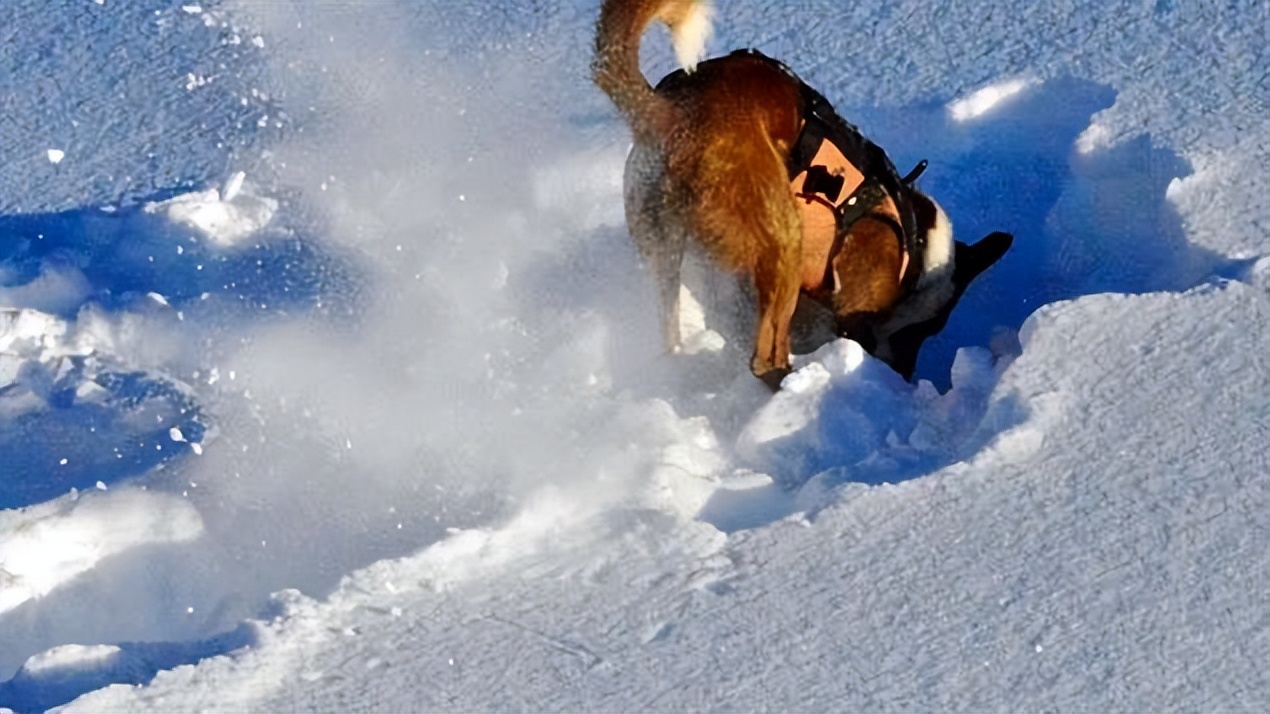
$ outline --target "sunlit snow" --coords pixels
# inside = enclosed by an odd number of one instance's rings
[[[1258,3],[834,3],[719,2],[708,56],[752,46],[785,61],[905,168],[929,159],[921,184],[948,212],[963,242],[1003,229],[1017,237],[1009,255],[974,283],[907,383],[851,341],[808,342],[780,392],[771,395],[747,370],[752,314],[731,281],[690,259],[683,286],[685,350],[662,354],[652,282],[626,232],[621,191],[629,131],[589,77],[596,3],[18,2],[0,3],[5,107],[0,172],[0,710],[33,711],[877,711],[1263,711],[1270,696],[1270,559],[1270,295],[1267,52]],[[653,82],[678,65],[665,32],[648,33],[642,62]]]
[[[1036,80],[1024,79],[1015,79],[989,85],[974,91],[967,95],[948,104],[948,110],[951,117],[956,121],[962,122],[979,117],[987,113],[1004,101],[1015,95],[1036,84]]]

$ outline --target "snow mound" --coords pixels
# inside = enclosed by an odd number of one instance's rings
[[[18,507],[60,496],[72,488],[87,489],[99,483],[108,485],[187,454],[201,452],[207,429],[190,387],[153,364],[171,349],[172,340],[154,332],[177,320],[168,311],[155,315],[133,314],[112,315],[94,306],[82,309],[73,321],[32,309],[0,308],[0,452],[6,455],[0,486],[0,509]]]
[[[767,473],[786,488],[800,488],[812,480],[842,482],[847,480],[866,483],[898,482],[928,473],[967,455],[976,426],[984,414],[991,392],[1010,359],[981,348],[959,349],[952,372],[952,389],[941,395],[927,380],[909,385],[884,364],[868,356],[857,343],[842,338],[795,362],[803,366],[785,379],[781,390],[751,417],[737,439],[736,452],[741,463],[753,471]]]
[[[278,208],[277,200],[255,195],[245,181],[245,174],[237,171],[226,183],[223,189],[214,188],[179,195],[170,199],[146,204],[145,212],[164,215],[172,221],[193,226],[214,242],[223,246],[232,246],[268,225]]]
[[[0,512],[0,613],[10,610],[28,600],[39,597],[93,567],[103,559],[144,544],[188,541],[202,533],[202,521],[193,506],[178,497],[136,490],[123,490],[104,493],[72,493],[56,500],[25,508]]]

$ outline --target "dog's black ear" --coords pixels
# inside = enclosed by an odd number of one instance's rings
[[[1012,245],[1013,237],[1010,233],[994,232],[973,245],[969,245],[959,242],[955,242],[955,264],[953,280],[957,288],[957,296],[953,299],[954,304],[969,283],[981,273],[1000,259]]]
[[[937,313],[928,320],[910,325],[898,331],[889,338],[892,368],[907,380],[911,380],[916,364],[918,353],[924,340],[942,330],[945,326],[949,316],[960,300],[967,287],[975,278],[1000,259],[1012,245],[1013,235],[1001,232],[994,232],[972,245],[955,241],[954,267],[952,279],[953,294]]]

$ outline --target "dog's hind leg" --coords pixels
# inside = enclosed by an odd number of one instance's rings
[[[775,390],[789,371],[791,346],[790,326],[797,304],[799,293],[798,267],[800,250],[796,243],[790,251],[787,245],[777,244],[759,261],[755,271],[755,285],[757,294],[759,319],[756,332],[754,352],[751,361],[751,371]]]
[[[625,211],[628,228],[638,250],[654,278],[659,306],[660,329],[665,349],[673,353],[683,348],[680,326],[680,276],[687,238],[683,224],[667,204],[664,171],[661,157],[657,151],[637,143],[628,157],[625,172]]]
[[[791,345],[790,328],[800,293],[802,249],[800,216],[792,199],[786,195],[768,196],[763,218],[749,222],[750,240],[758,247],[753,272],[758,308],[758,322],[751,365],[752,372],[775,390],[789,370]]]
[[[773,144],[757,146],[739,143],[715,145],[702,163],[721,175],[713,176],[707,171],[697,183],[702,187],[694,206],[707,248],[724,268],[742,270],[752,275],[758,314],[751,364],[752,372],[775,390],[790,369],[790,324],[798,302],[802,278],[802,232],[801,215],[789,188],[787,173],[781,154]]]
[[[665,347],[671,353],[679,352],[683,346],[682,340],[680,312],[681,272],[686,243],[686,235],[679,226],[663,221],[654,235],[645,240],[637,238],[636,242],[653,274],[658,295],[661,333]]]
[[[681,283],[680,274],[685,252],[686,236],[678,226],[652,218],[634,219],[630,217],[627,224],[643,259],[653,276],[658,299],[660,329],[665,349],[672,353],[679,352],[683,345],[680,324],[680,297]]]

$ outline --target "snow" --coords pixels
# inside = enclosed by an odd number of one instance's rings
[[[214,242],[223,246],[231,246],[266,227],[272,219],[278,207],[277,201],[271,198],[256,196],[249,192],[244,192],[245,172],[235,172],[227,181],[223,193],[216,188],[184,194],[159,202],[147,203],[144,207],[145,212],[162,214],[175,223],[184,223],[196,228]]]
[[[948,112],[955,121],[962,122],[977,118],[988,112],[994,107],[1016,94],[1036,84],[1035,80],[1025,79],[1014,79],[992,84],[974,91],[967,96],[948,103]]]
[[[710,55],[750,45],[785,60],[906,167],[930,159],[922,186],[942,203],[965,241],[1004,229],[1017,236],[1010,254],[972,286],[945,331],[928,343],[911,385],[846,340],[814,348],[773,396],[746,369],[749,313],[694,264],[685,287],[687,350],[660,354],[653,289],[624,230],[620,185],[629,133],[587,76],[595,3],[538,6],[234,2],[0,4],[6,107],[0,197],[0,707],[16,711],[589,710],[1263,710],[1269,698],[1270,581],[1270,289],[1267,56],[1257,3],[891,3],[718,5]],[[652,78],[677,66],[665,33],[650,33],[644,60]],[[870,27],[865,41],[843,41],[841,27]]]
[[[187,541],[200,535],[202,526],[197,510],[187,501],[168,495],[129,490],[112,492],[109,497],[72,493],[55,500],[24,508],[0,512],[0,562],[3,568],[3,585],[0,589],[0,613],[4,613],[33,598],[38,598],[93,567],[104,558],[145,544]],[[99,480],[95,485],[98,490],[106,491],[107,487]]]

